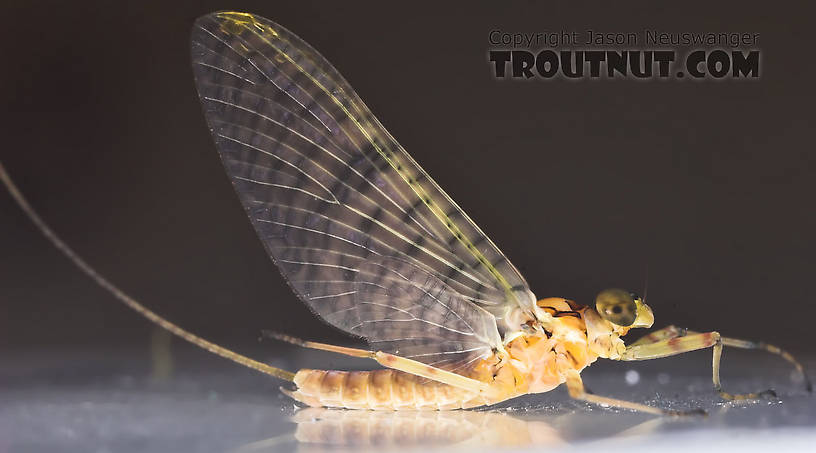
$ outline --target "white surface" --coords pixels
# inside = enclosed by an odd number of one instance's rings
[[[768,358],[757,361],[750,355],[729,355],[724,374],[727,387],[738,392],[775,387],[781,398],[742,404],[720,403],[711,391],[707,354],[643,364],[598,364],[584,371],[586,385],[596,393],[674,408],[702,407],[710,412],[707,418],[671,419],[595,407],[570,400],[563,389],[510,401],[491,411],[434,412],[417,414],[343,411],[299,410],[277,390],[281,383],[198,352],[175,362],[176,376],[160,381],[149,378],[149,356],[145,354],[132,359],[113,354],[68,352],[57,357],[21,360],[11,357],[0,371],[0,452],[120,452],[171,451],[176,452],[395,451],[461,450],[466,451],[661,451],[816,451],[816,399],[790,380],[787,365]],[[318,352],[278,363],[293,369],[303,366],[341,368],[349,364]],[[627,378],[627,371],[637,371],[639,379],[633,386]]]

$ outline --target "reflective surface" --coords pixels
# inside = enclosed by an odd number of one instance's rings
[[[684,450],[691,448],[748,451],[778,448],[784,451],[804,450],[816,441],[816,399],[800,388],[785,363],[763,355],[727,352],[723,374],[725,384],[735,391],[774,387],[781,398],[740,404],[717,402],[710,389],[709,372],[710,356],[704,353],[637,364],[599,363],[584,371],[586,383],[596,393],[676,408],[704,407],[711,414],[706,418],[670,419],[590,406],[570,400],[563,389],[515,400],[490,410],[442,412],[383,412],[298,409],[276,389],[280,383],[186,348],[176,348],[185,351],[180,355],[114,351],[65,351],[59,354],[34,353],[4,357],[0,403],[0,451],[174,451],[207,452],[346,451],[405,451],[460,448],[470,450],[540,450],[553,451],[587,449],[642,451],[647,449]],[[304,366],[342,368],[365,366],[365,362],[350,363],[322,353],[292,356],[293,349],[265,353],[278,358],[275,364],[294,368]],[[812,371],[816,366],[812,357],[803,359]]]

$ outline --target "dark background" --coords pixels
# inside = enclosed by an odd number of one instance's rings
[[[277,21],[309,42],[339,69],[395,137],[481,226],[521,270],[539,297],[560,296],[591,304],[596,292],[611,285],[641,291],[649,265],[648,294],[659,328],[670,323],[742,337],[764,339],[801,352],[812,352],[814,257],[813,101],[812,12],[782,2],[722,5],[686,2],[669,7],[650,4],[552,6],[537,2],[517,2],[509,6],[448,6],[442,3],[263,1],[253,2],[173,2],[124,6],[118,2],[31,3],[4,8],[2,39],[3,142],[0,159],[47,222],[92,265],[130,294],[187,329],[242,351],[256,347],[260,329],[272,329],[314,339],[337,341],[344,337],[315,318],[291,292],[263,250],[227,180],[200,111],[189,62],[189,31],[195,17],[219,9],[247,10]],[[760,32],[761,80],[575,81],[496,81],[487,60],[489,30],[497,28],[510,31],[570,30],[703,32]],[[91,347],[146,348],[152,326],[97,287],[46,242],[3,191],[0,202],[0,351],[33,351]]]

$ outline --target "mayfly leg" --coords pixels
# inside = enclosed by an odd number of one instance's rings
[[[672,325],[671,325],[650,333],[627,345],[628,347],[654,343],[658,341],[665,340],[681,336],[685,336],[688,332],[686,329],[682,329]]]
[[[438,368],[410,359],[379,351],[372,351],[333,345],[299,339],[288,335],[269,331],[263,331],[264,336],[286,342],[306,348],[322,350],[349,356],[372,359],[385,367],[412,374],[478,394],[486,391],[490,387],[486,383]]]
[[[567,374],[566,384],[569,394],[572,398],[604,406],[614,407],[659,415],[681,416],[692,415],[706,415],[705,411],[701,409],[697,409],[689,411],[681,411],[658,408],[624,400],[601,396],[590,393],[585,389],[580,375],[576,370]]]
[[[724,337],[717,332],[701,333],[678,328],[674,326],[669,326],[645,337],[628,346],[620,360],[632,361],[656,359],[707,348],[713,348],[712,367],[712,378],[715,391],[724,399],[733,400],[756,399],[765,395],[776,395],[771,389],[761,392],[742,394],[732,394],[722,390],[720,378],[720,365],[723,345],[745,349],[761,349],[780,356],[792,364],[803,377],[808,391],[812,391],[812,385],[801,364],[789,353],[775,346],[763,343]]]
[[[721,337],[721,340],[724,346],[734,347],[744,349],[759,349],[780,356],[794,366],[804,381],[807,392],[813,392],[813,387],[809,377],[805,372],[803,365],[789,353],[776,346],[761,342],[755,342],[746,340],[742,340],[725,337]]]

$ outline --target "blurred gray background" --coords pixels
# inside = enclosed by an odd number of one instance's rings
[[[202,336],[244,352],[273,347],[256,341],[262,328],[325,341],[345,341],[343,336],[317,320],[288,288],[259,243],[224,173],[199,108],[189,61],[189,30],[196,16],[224,8],[251,11],[277,21],[313,45],[342,72],[386,127],[519,267],[539,297],[560,296],[591,304],[597,291],[612,286],[641,291],[648,265],[648,296],[659,327],[670,324],[769,341],[798,352],[812,352],[814,256],[814,195],[812,13],[792,4],[704,3],[551,6],[536,2],[453,7],[443,3],[264,1],[125,4],[114,2],[37,2],[4,7],[2,37],[3,144],[0,157],[33,205],[63,238],[113,282],[169,319]],[[701,32],[759,32],[763,71],[760,80],[574,81],[496,81],[487,60],[489,30],[497,28],[510,31],[572,30]],[[0,195],[0,352],[64,351],[103,346],[112,350],[147,350],[152,326],[91,283],[41,237],[4,192]],[[75,365],[69,352],[62,369]]]

